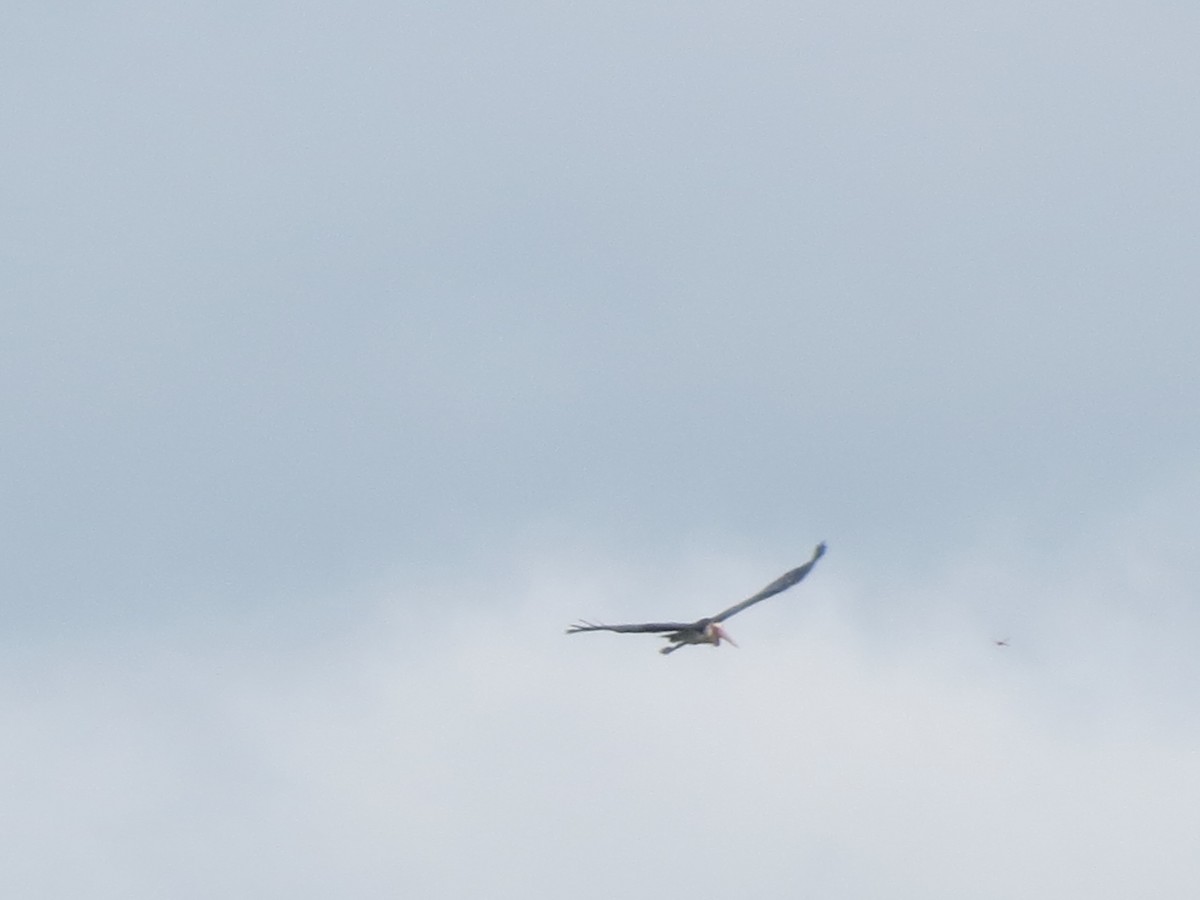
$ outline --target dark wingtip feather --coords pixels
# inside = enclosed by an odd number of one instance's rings
[[[595,623],[589,622],[585,620],[580,621],[568,627],[564,633],[569,634],[597,630],[603,630],[605,626]]]

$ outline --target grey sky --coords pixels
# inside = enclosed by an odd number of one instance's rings
[[[0,330],[0,540],[6,843],[20,850],[0,874],[22,896],[646,897],[674,889],[711,897],[1195,897],[1200,778],[1194,719],[1200,424],[1197,394],[1200,13],[1183,4],[749,3],[734,4],[356,3],[13,5],[0,47],[4,329]],[[690,618],[725,607],[804,559],[821,538],[831,550],[806,584],[730,622],[743,649],[687,650],[663,661],[649,637],[560,634],[570,619]]]

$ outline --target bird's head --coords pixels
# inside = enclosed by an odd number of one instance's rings
[[[713,643],[714,647],[719,646],[723,640],[737,648],[738,646],[725,629],[719,623],[710,623],[706,629],[706,633]]]

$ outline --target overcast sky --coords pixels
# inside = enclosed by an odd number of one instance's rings
[[[784,898],[1195,898],[1199,891],[1200,391],[1200,10],[1181,3],[528,2],[11,3],[0,36],[2,325],[0,332],[0,834],[0,887],[20,898],[646,898],[662,896]],[[730,605],[806,559],[819,539],[831,548],[805,583],[728,623],[740,645],[660,656],[652,636],[561,633],[570,620],[692,619]]]

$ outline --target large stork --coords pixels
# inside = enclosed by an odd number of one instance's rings
[[[670,645],[661,649],[661,653],[668,654],[686,645],[710,644],[716,647],[723,641],[738,646],[721,625],[723,621],[761,601],[788,589],[803,580],[826,550],[826,545],[823,541],[816,547],[810,560],[805,564],[786,573],[752,596],[711,617],[702,618],[692,623],[673,622],[615,625],[597,624],[583,621],[566,629],[568,634],[596,631],[610,631],[620,633],[663,633]]]

